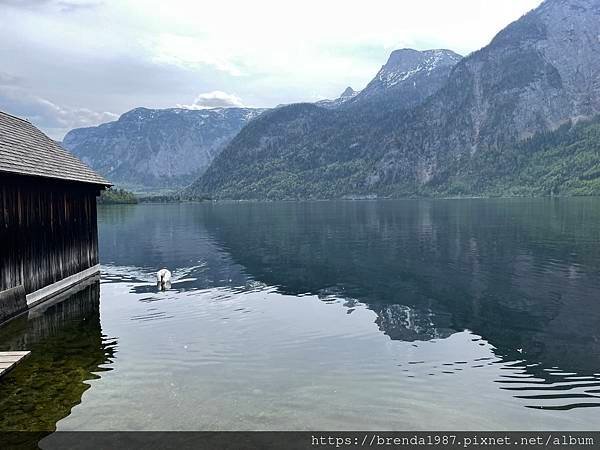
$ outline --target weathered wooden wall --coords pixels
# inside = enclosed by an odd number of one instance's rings
[[[80,183],[72,183],[32,177],[24,177],[0,174],[0,292],[23,284],[27,294],[98,264],[97,218],[96,203],[97,187]]]

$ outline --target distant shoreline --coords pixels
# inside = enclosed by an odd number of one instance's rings
[[[439,197],[388,197],[366,198],[341,198],[319,199],[282,199],[278,200],[256,199],[241,199],[237,200],[227,199],[206,199],[202,200],[184,199],[165,199],[163,200],[151,198],[138,199],[138,202],[108,202],[98,203],[99,206],[130,205],[151,204],[204,204],[208,203],[215,204],[261,203],[309,203],[324,202],[360,202],[383,201],[421,201],[425,200],[434,201],[459,200],[507,200],[530,199],[589,199],[600,198],[600,196],[566,195],[562,196],[558,195],[551,196],[461,196]]]

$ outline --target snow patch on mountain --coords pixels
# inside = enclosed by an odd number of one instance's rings
[[[321,100],[316,102],[317,105],[328,108],[332,109],[338,107],[343,104],[355,97],[360,91],[355,91],[352,87],[348,86],[337,99],[327,99]]]
[[[383,83],[385,87],[391,87],[418,75],[424,75],[429,76],[432,72],[441,67],[453,66],[460,61],[461,56],[449,50],[436,50],[418,51],[410,49],[402,49],[392,53],[387,63],[380,70],[375,79]]]
[[[185,108],[151,109],[140,107],[122,114],[118,120],[93,127],[71,130],[64,138],[63,145],[93,168],[116,184],[136,190],[147,191],[182,187],[194,180],[203,173],[211,162],[239,131],[246,124],[264,111],[263,109],[235,108],[189,109]]]

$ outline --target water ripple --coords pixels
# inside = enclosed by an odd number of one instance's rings
[[[556,367],[539,369],[539,366],[528,366],[511,375],[505,376],[495,381],[502,385],[501,389],[515,393],[514,397],[520,399],[528,401],[525,407],[535,409],[565,411],[580,408],[589,408],[600,407],[598,400],[600,396],[595,394],[600,393],[600,390],[590,389],[600,386],[600,377],[594,375],[580,374],[564,371]],[[588,400],[573,403],[572,399]]]

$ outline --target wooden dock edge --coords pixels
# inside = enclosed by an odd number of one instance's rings
[[[12,310],[13,314],[8,317],[0,316],[5,320],[0,320],[0,326],[24,314],[30,314],[37,315],[42,314],[48,308],[57,303],[63,301],[75,292],[85,288],[96,280],[99,280],[100,268],[100,264],[92,267],[37,291],[29,295],[26,295],[22,286],[8,290],[2,291],[3,297],[1,297],[7,304],[5,307]],[[30,351],[0,351],[0,379],[19,364],[29,357],[31,353]],[[18,307],[10,303],[15,303]]]
[[[30,294],[26,295],[22,286],[20,286],[0,292],[0,326],[20,316],[29,312],[32,308],[49,303],[55,303],[54,300],[63,296],[60,294],[67,294],[81,285],[85,285],[87,281],[95,278],[99,278],[100,270],[99,264],[36,291]]]
[[[0,378],[5,375],[12,370],[19,364],[30,356],[31,352],[29,351],[2,351],[0,354]]]
[[[78,273],[65,278],[57,282],[40,289],[27,295],[26,298],[27,307],[31,308],[65,291],[100,272],[100,265],[98,264]]]
[[[100,274],[97,273],[72,286],[66,290],[61,292],[50,298],[31,306],[27,311],[28,317],[30,318],[40,316],[44,314],[46,310],[57,304],[61,303],[77,293],[87,288],[92,284],[100,280]]]

